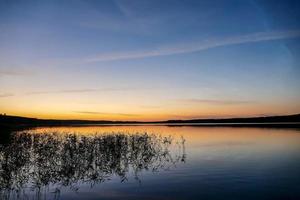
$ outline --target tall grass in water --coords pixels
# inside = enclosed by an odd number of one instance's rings
[[[140,182],[139,174],[144,170],[155,172],[172,168],[177,162],[185,162],[186,156],[185,154],[184,139],[176,141],[170,136],[166,137],[155,134],[141,133],[129,134],[123,133],[119,133],[84,135],[77,134],[45,133],[36,134],[29,131],[14,135],[10,144],[0,146],[0,195],[1,199],[8,199],[26,193],[26,187],[36,192],[36,196],[39,200],[43,190],[50,185],[55,186],[54,192],[56,197],[59,197],[60,187],[69,187],[77,192],[82,183],[94,185],[109,180],[114,176],[120,177],[120,182],[126,182],[130,176]]]

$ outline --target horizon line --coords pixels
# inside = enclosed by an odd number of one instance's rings
[[[44,118],[28,117],[12,115],[8,115],[5,113],[0,113],[0,117],[4,117],[2,116],[9,117],[14,117],[32,119],[37,120],[41,120],[48,121],[46,120],[53,121],[77,121],[96,122],[118,122],[123,123],[121,122],[130,123],[130,122],[137,123],[161,123],[173,121],[181,121],[186,122],[184,121],[205,120],[225,120],[244,119],[249,119],[264,118],[281,117],[300,116],[300,113],[291,114],[271,115],[258,115],[245,117],[239,116],[241,117],[226,117],[206,118],[201,118],[181,119],[173,119],[148,121],[130,120],[106,120],[82,119],[58,119]]]

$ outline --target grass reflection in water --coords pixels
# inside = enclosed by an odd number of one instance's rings
[[[29,190],[35,192],[39,197],[43,188],[50,185],[54,186],[54,193],[57,198],[60,192],[60,187],[69,187],[76,192],[82,183],[88,183],[93,185],[110,180],[112,176],[119,176],[121,182],[125,182],[131,177],[140,182],[139,174],[144,170],[156,172],[160,170],[169,169],[179,162],[185,162],[186,156],[185,151],[184,138],[176,139],[170,136],[161,136],[156,134],[140,133],[131,134],[119,133],[84,135],[76,134],[62,134],[57,132],[49,133],[33,133],[29,131],[25,131],[14,136],[9,144],[0,146],[0,194],[2,199],[9,199],[13,196],[23,195]]]

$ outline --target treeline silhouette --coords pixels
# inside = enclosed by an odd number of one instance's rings
[[[119,177],[121,182],[127,181],[131,177],[140,182],[139,174],[144,170],[156,172],[174,167],[177,162],[185,162],[186,157],[184,139],[176,140],[170,136],[164,137],[159,135],[143,133],[129,134],[120,133],[102,134],[98,134],[86,136],[76,134],[44,133],[39,134],[28,131],[24,131],[14,135],[11,139],[10,143],[4,144],[0,144],[0,199],[11,199],[23,196],[28,192],[28,188],[35,193],[35,198],[38,199],[44,198],[43,189],[50,185],[55,186],[55,190],[50,192],[58,199],[62,187],[68,187],[76,192],[82,183],[93,185],[110,180],[113,175]]]
[[[300,118],[300,114],[291,115],[275,116],[258,117],[238,118],[209,119],[203,119],[181,120],[154,121],[152,122],[130,121],[117,121],[95,120],[65,120],[43,119],[32,118],[13,116],[5,115],[1,114],[0,117],[0,126],[3,127],[26,126],[43,126],[78,125],[84,125],[107,124],[171,124],[185,124],[196,123],[200,125],[208,125],[217,124],[218,126],[222,125],[239,126],[251,126],[251,122],[253,126],[266,126],[295,127],[299,127]],[[282,123],[277,125],[273,123]]]
[[[294,115],[274,116],[255,117],[239,118],[235,118],[215,119],[201,119],[183,120],[169,120],[165,122],[168,123],[291,123],[300,122],[300,114],[296,114]]]

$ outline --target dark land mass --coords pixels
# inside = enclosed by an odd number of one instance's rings
[[[130,121],[117,121],[95,120],[65,120],[45,119],[31,118],[15,116],[4,115],[0,115],[0,127],[17,127],[40,126],[67,126],[90,125],[136,125],[149,124],[177,126],[183,126],[187,125],[192,126],[236,126],[273,127],[293,127],[300,128],[300,114],[294,114],[296,115],[272,116],[262,117],[240,118],[234,118],[212,119],[203,119],[181,120],[153,121],[154,122]]]

